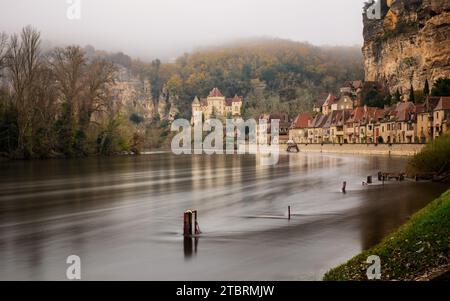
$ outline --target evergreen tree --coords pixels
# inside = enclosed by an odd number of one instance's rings
[[[434,83],[433,87],[432,92],[431,91],[432,96],[450,96],[450,78],[440,78]]]
[[[415,101],[414,89],[412,83],[411,85],[410,92],[409,101],[414,103]]]
[[[430,89],[428,79],[426,79],[424,88],[423,92],[425,97],[428,96],[429,96],[430,92]]]
[[[400,102],[401,100],[401,95],[399,89],[397,89],[397,91],[395,93],[394,98],[395,102]]]

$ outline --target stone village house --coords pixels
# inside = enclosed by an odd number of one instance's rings
[[[376,108],[366,106],[353,108],[358,100],[353,100],[352,105],[348,102],[352,100],[348,93],[337,100],[331,93],[322,105],[322,112],[317,111],[317,104],[315,105],[314,116],[308,113],[302,113],[297,116],[291,126],[289,134],[289,139],[301,144],[316,143],[372,143],[425,143],[449,131],[450,127],[450,97],[429,97],[425,104],[416,105],[411,102],[400,102],[390,107]]]

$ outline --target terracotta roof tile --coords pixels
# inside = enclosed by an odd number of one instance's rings
[[[293,125],[292,123],[292,128],[296,129],[300,129],[309,127],[310,122],[312,118],[311,114],[309,113],[300,113],[294,120]]]
[[[329,94],[326,100],[323,105],[324,106],[331,106],[336,100],[335,96],[331,94]]]
[[[209,93],[209,97],[223,97],[223,96],[220,90],[217,87],[215,88]]]
[[[441,97],[435,109],[436,110],[450,110],[450,97]]]

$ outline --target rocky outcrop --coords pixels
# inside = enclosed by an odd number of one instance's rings
[[[155,101],[152,97],[151,86],[149,79],[143,79],[135,75],[125,67],[117,66],[116,80],[113,89],[115,100],[120,103],[125,114],[129,115],[135,113],[143,117],[148,121],[152,120],[156,115],[162,120],[172,120],[180,113],[176,105],[179,100],[178,96],[174,93],[169,92],[165,84],[159,94],[158,98]]]
[[[366,81],[376,81],[386,84],[393,93],[397,89],[406,94],[412,84],[415,90],[423,89],[426,78],[431,83],[441,77],[450,77],[450,0],[381,0],[381,18],[372,20],[364,13],[364,42],[363,51],[365,62],[365,75]]]

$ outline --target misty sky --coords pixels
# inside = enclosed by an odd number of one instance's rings
[[[187,0],[81,0],[81,19],[70,21],[67,17],[68,2],[78,0],[0,0],[0,30],[8,33],[17,32],[25,25],[31,24],[42,32],[43,39],[58,43],[74,43],[82,45],[91,44],[96,48],[112,51],[122,51],[132,56],[147,59],[158,57],[168,59],[201,46],[219,45],[238,38],[257,37],[276,37],[309,42],[316,45],[362,45],[362,8],[363,0]]]

